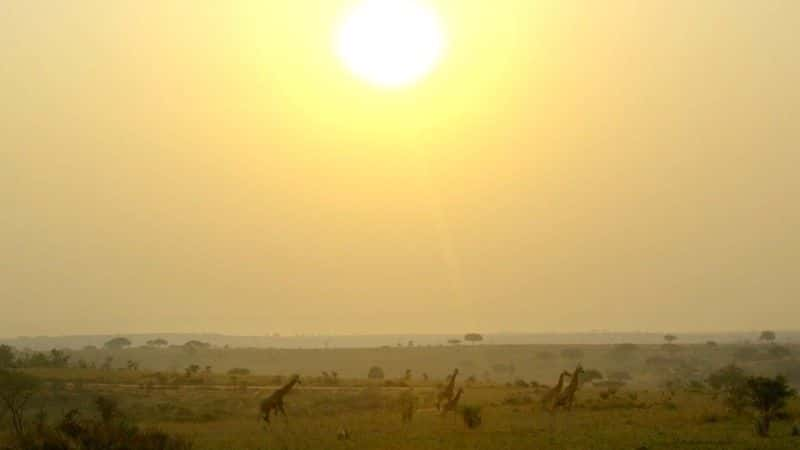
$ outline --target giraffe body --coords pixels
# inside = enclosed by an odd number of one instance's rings
[[[268,397],[263,400],[260,405],[260,410],[261,418],[266,424],[270,424],[270,415],[273,413],[283,415],[285,419],[288,419],[285,411],[283,398],[290,392],[294,385],[300,383],[299,376],[293,375],[285,385],[275,391]]]
[[[555,386],[545,393],[541,400],[542,405],[547,409],[551,409],[557,399],[561,395],[564,385],[565,377],[571,377],[570,373],[567,371],[563,371],[559,376],[558,382]]]
[[[457,410],[458,404],[463,393],[463,388],[459,388],[455,395],[444,404],[441,410],[441,415],[445,415],[449,412],[454,412]]]
[[[553,410],[561,408],[570,411],[574,403],[574,398],[579,386],[579,380],[580,376],[584,371],[581,365],[578,366],[573,373],[569,385],[557,397],[553,405]]]
[[[452,374],[448,378],[448,382],[443,389],[439,392],[437,396],[437,400],[436,404],[437,410],[441,410],[442,403],[448,402],[453,398],[455,382],[457,376],[459,372],[457,367]]]

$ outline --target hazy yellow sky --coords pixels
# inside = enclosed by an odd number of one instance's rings
[[[353,78],[335,57],[333,32],[350,0],[203,1],[7,0],[0,7],[0,335],[156,331],[213,331],[241,334],[312,332],[318,333],[628,330],[695,330],[797,328],[800,309],[800,114],[799,1],[749,0],[432,0],[447,28],[448,50],[437,70],[419,86],[394,92],[377,90]]]

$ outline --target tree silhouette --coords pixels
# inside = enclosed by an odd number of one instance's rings
[[[164,347],[168,345],[168,341],[162,338],[156,338],[158,339],[148,340],[146,343],[147,346],[156,347]]]
[[[384,377],[384,372],[382,368],[378,366],[374,366],[369,369],[368,376],[369,379],[383,379]]]
[[[770,343],[776,340],[776,334],[774,331],[766,330],[762,331],[760,335],[759,340],[763,341],[770,342]]]
[[[124,337],[118,337],[110,340],[105,343],[104,347],[109,350],[119,350],[128,347],[132,344],[130,340]]]
[[[771,423],[784,409],[787,403],[787,400],[795,395],[795,391],[788,386],[785,378],[780,375],[775,378],[759,377],[751,377],[747,379],[748,396],[751,402],[751,406],[756,410],[758,415],[756,419],[756,429],[759,435],[764,437],[768,436]]]
[[[5,345],[0,345],[0,369],[9,368],[13,366],[14,362],[14,353],[12,347]]]
[[[470,342],[474,344],[475,343],[480,342],[484,339],[482,335],[478,333],[469,333],[464,336],[464,341]]]
[[[0,371],[0,401],[5,411],[11,415],[11,419],[13,430],[17,437],[21,439],[25,433],[25,419],[24,421],[25,410],[29,400],[36,392],[41,384],[40,380],[28,374],[14,371]]]

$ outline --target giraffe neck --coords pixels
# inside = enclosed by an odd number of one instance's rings
[[[563,373],[561,374],[560,374],[558,382],[556,388],[559,390],[563,389],[565,374]]]
[[[293,379],[284,386],[278,390],[280,391],[281,395],[284,395],[290,391],[297,382],[299,380]]]
[[[574,391],[576,390],[578,385],[579,373],[576,372],[573,376],[572,381],[571,379],[570,383],[567,388],[568,391]]]
[[[457,374],[457,372],[454,372],[451,376],[448,385],[447,389],[451,391],[453,391],[452,390],[454,386]]]

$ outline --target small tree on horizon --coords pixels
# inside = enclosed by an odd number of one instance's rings
[[[669,344],[670,344],[677,340],[678,338],[678,337],[672,334],[667,334],[662,338]]]
[[[760,335],[759,340],[771,343],[775,341],[777,337],[775,331],[766,330],[762,331]]]
[[[482,335],[478,333],[466,333],[463,340],[474,344],[480,342],[484,339]]]
[[[146,343],[147,346],[156,347],[164,347],[168,345],[168,341],[162,338],[158,338],[156,339],[148,340]]]
[[[127,347],[131,346],[131,342],[128,338],[122,337],[117,337],[112,339],[111,339],[104,344],[104,348],[111,350],[120,350]]]

